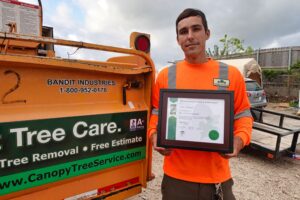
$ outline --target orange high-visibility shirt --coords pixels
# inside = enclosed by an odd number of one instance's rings
[[[183,180],[202,183],[218,183],[223,182],[231,178],[231,175],[229,165],[229,160],[223,157],[218,152],[208,152],[196,150],[190,150],[178,149],[174,148],[170,156],[165,156],[164,161],[164,173],[172,177]],[[176,89],[216,90],[218,87],[213,85],[215,78],[219,78],[219,63],[209,58],[207,62],[200,64],[191,64],[186,61],[177,62],[176,77]],[[250,109],[250,104],[246,92],[244,79],[236,67],[228,66],[228,80],[231,81],[227,90],[234,91],[234,116]],[[252,122],[253,120],[251,116],[245,116],[234,120],[234,136],[239,136],[246,146],[250,143],[252,128]],[[159,109],[159,92],[161,88],[168,88],[168,68],[164,68],[159,74],[153,89],[152,100],[153,108]],[[158,117],[156,114],[152,114],[150,120],[148,132],[149,138],[156,130],[158,121]]]

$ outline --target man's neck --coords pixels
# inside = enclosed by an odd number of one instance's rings
[[[189,57],[185,57],[185,59],[188,63],[195,64],[200,64],[204,63],[208,61],[208,58],[205,56],[203,56],[199,57],[201,56],[196,57],[188,56]]]

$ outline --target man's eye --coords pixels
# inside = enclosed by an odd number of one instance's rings
[[[200,27],[195,27],[194,26],[193,31],[201,31],[203,29]]]
[[[180,30],[179,33],[181,35],[187,34],[188,32],[185,28],[184,30]]]

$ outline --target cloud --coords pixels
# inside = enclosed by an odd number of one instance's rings
[[[76,23],[76,22],[73,17],[75,14],[75,10],[72,10],[69,5],[65,2],[62,2],[58,4],[55,9],[52,13],[49,19],[49,21],[51,24],[55,24],[55,32],[59,34],[61,36],[67,34],[74,33],[74,32],[74,30],[78,31],[78,26]],[[65,30],[67,30],[71,32],[66,33],[68,32]],[[73,31],[71,31],[69,30],[73,30]]]
[[[175,21],[179,13],[184,9],[190,7],[201,9],[205,12],[208,20],[208,24],[211,31],[211,37],[207,43],[207,47],[213,47],[214,44],[220,44],[219,40],[224,34],[244,40],[245,47],[249,45],[256,49],[260,48],[288,46],[299,46],[300,18],[298,12],[300,8],[299,0],[254,0],[250,1],[230,0],[225,1],[221,0],[217,0],[213,1],[209,0],[186,0],[182,1],[164,0],[154,0],[150,1],[130,0],[123,1],[117,0],[52,0],[50,1],[43,1],[45,15],[44,19],[47,24],[54,27],[55,36],[63,38],[115,46],[125,47],[129,47],[129,36],[132,31],[144,32],[150,34],[152,43],[151,54],[157,66],[161,67],[168,64],[167,62],[184,58],[183,55],[177,44],[175,32]],[[82,53],[81,56],[100,58],[107,56],[107,53],[99,54],[93,53]]]
[[[300,30],[299,32],[287,35],[286,35],[279,37],[278,37],[272,41],[272,42],[267,45],[261,48],[276,48],[281,47],[296,46],[294,41],[300,41]],[[285,46],[284,46],[280,44],[285,44]]]
[[[300,16],[296,14],[300,7],[299,1],[293,0],[289,1],[279,0],[268,0],[262,1],[258,0],[254,0],[250,3],[245,1],[235,1],[231,0],[226,2],[226,8],[220,13],[212,12],[217,15],[212,15],[211,24],[217,38],[221,38],[226,33],[231,36],[243,39],[247,44],[252,46],[255,48],[260,48],[271,43],[278,38],[288,34],[298,32],[300,28],[298,25],[300,20]],[[285,46],[284,42],[278,44]]]

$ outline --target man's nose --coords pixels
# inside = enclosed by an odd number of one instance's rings
[[[194,37],[193,33],[190,29],[188,32],[188,39],[193,39]]]

